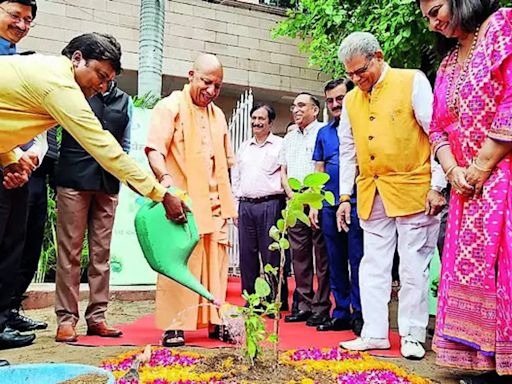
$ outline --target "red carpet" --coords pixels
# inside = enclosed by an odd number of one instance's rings
[[[123,336],[119,338],[105,338],[94,336],[85,336],[79,337],[78,342],[71,345],[92,346],[117,346],[121,345],[136,346],[143,346],[149,344],[160,345],[162,331],[154,327],[154,315],[146,315],[132,323],[115,326],[123,331]],[[350,331],[332,332],[317,332],[314,327],[308,327],[303,323],[285,323],[283,320],[280,324],[280,348],[284,350],[311,347],[334,347],[341,341],[346,341],[355,338],[354,334]],[[229,347],[233,345],[208,338],[206,328],[196,331],[185,332],[186,345],[206,348]],[[244,301],[240,296],[240,283],[239,278],[229,278],[227,300],[230,304],[243,305]],[[398,334],[390,331],[390,337],[392,348],[388,350],[371,351],[372,355],[386,357],[400,357],[399,347],[400,343]],[[294,287],[290,283],[290,293]]]

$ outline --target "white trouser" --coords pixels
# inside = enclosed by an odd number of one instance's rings
[[[360,220],[360,225],[364,231],[364,253],[359,270],[359,278],[361,301],[364,324],[361,336],[375,338],[388,338],[389,326],[388,304],[390,300],[392,277],[392,267],[395,250],[398,242],[398,252],[400,257],[399,270],[401,285],[399,293],[398,320],[399,332],[402,337],[410,335],[420,342],[424,342],[426,337],[426,329],[428,322],[428,293],[429,265],[435,249],[439,231],[440,222],[438,216],[428,216],[421,212],[416,214],[400,217],[388,217],[385,212],[381,197],[376,193],[371,214],[368,220]]]

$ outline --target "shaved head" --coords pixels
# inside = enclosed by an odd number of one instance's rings
[[[223,80],[223,69],[222,65],[216,56],[211,54],[201,54],[195,61],[192,67],[188,74],[190,89],[190,94],[192,99],[195,104],[201,107],[206,107],[219,96]]]
[[[221,71],[223,76],[223,69],[222,65],[219,60],[215,55],[211,54],[201,54],[195,61],[192,68],[193,71],[197,71],[202,73],[206,73],[214,71]]]

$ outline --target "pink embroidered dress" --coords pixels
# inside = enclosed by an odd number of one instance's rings
[[[495,370],[502,375],[512,375],[512,156],[509,152],[496,166],[486,183],[481,197],[464,197],[452,190],[442,265],[436,331],[434,338],[434,347],[439,365],[480,370]],[[477,155],[487,137],[500,141],[512,141],[512,9],[501,9],[493,15],[465,68],[456,63],[456,55],[454,51],[445,58],[438,72],[435,88],[433,120],[429,137],[434,149],[448,142],[459,166],[468,167]],[[456,108],[449,109],[456,83],[462,74]]]

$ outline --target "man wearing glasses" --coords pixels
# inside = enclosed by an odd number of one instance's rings
[[[86,227],[89,253],[88,281],[90,293],[85,318],[89,326],[88,333],[106,337],[118,337],[122,334],[120,330],[107,326],[105,315],[109,299],[110,259],[110,245],[120,186],[119,181],[102,167],[67,131],[63,130],[58,164],[56,174],[57,196],[58,203],[57,220],[58,253],[56,273],[56,296],[55,308],[58,324],[74,323],[79,319],[78,302],[78,294],[80,282],[80,263]],[[111,81],[108,90],[88,99],[89,104],[104,129],[110,133],[122,147],[125,153],[129,153],[131,121],[133,105],[131,97],[117,87],[115,81]],[[56,342],[73,342],[78,339],[75,333],[57,332]]]
[[[105,93],[110,82],[121,70],[121,47],[115,38],[109,35],[96,33],[87,33],[73,38],[63,50],[61,56],[51,56],[41,55],[0,57],[0,163],[3,167],[3,184],[6,189],[14,188],[28,181],[27,167],[18,161],[13,150],[16,146],[59,124],[89,153],[110,173],[138,193],[158,202],[162,202],[168,218],[176,222],[182,222],[183,214],[183,203],[178,196],[171,194],[150,175],[144,171],[124,152],[119,144],[110,133],[105,131],[89,106],[87,99],[98,93]],[[58,325],[59,339],[75,335],[76,318]],[[100,333],[94,324],[88,324],[88,333],[96,334]],[[11,286],[2,281],[1,294]]]
[[[320,228],[312,228],[298,220],[296,225],[288,230],[298,302],[298,312],[285,317],[285,322],[306,322],[306,325],[316,327],[329,321],[329,312],[331,308],[327,256],[323,234]],[[294,195],[288,183],[288,178],[295,178],[301,181],[309,174],[315,172],[315,163],[313,159],[313,153],[318,132],[323,124],[318,121],[317,117],[320,111],[320,103],[317,98],[308,93],[304,92],[297,95],[291,108],[294,121],[298,128],[288,132],[283,141],[279,162],[281,166],[281,181],[289,199]],[[313,289],[313,281],[314,269],[313,257],[315,257],[315,262],[318,285],[316,293]]]
[[[339,126],[341,175],[340,180],[340,205],[338,211],[338,227],[348,232],[351,221],[351,196],[357,171],[357,206],[361,226],[364,232],[364,253],[359,270],[359,277],[362,311],[364,323],[361,336],[355,340],[339,343],[342,348],[353,350],[390,349],[389,337],[388,305],[391,291],[391,272],[396,245],[401,259],[399,269],[402,285],[399,295],[398,321],[402,356],[412,359],[422,359],[426,351],[421,344],[425,341],[428,318],[428,266],[433,255],[439,230],[439,213],[446,201],[439,192],[445,185],[444,175],[439,165],[431,162],[428,132],[432,111],[432,90],[427,78],[420,71],[391,68],[385,61],[378,40],[368,32],[354,32],[341,42],[338,55],[348,74],[357,87],[345,97]]]
[[[326,105],[334,119],[319,131],[316,142],[313,158],[316,162],[315,167],[317,172],[326,172],[330,177],[324,188],[335,195],[335,205],[331,206],[325,201],[321,213],[320,219],[318,210],[311,209],[309,217],[314,228],[321,227],[324,235],[327,250],[329,265],[329,275],[330,287],[335,300],[335,307],[330,321],[317,327],[317,331],[332,331],[353,330],[356,335],[360,335],[363,323],[361,309],[359,286],[359,266],[363,253],[363,233],[358,220],[356,209],[356,199],[355,192],[351,198],[352,208],[350,229],[348,233],[338,231],[336,223],[336,213],[339,203],[339,175],[343,170],[343,165],[339,161],[339,146],[338,129],[344,97],[355,86],[350,80],[341,78],[328,82],[324,89]]]
[[[13,189],[7,189],[0,183],[0,349],[20,347],[28,345],[36,338],[34,334],[20,334],[15,326],[24,320],[24,326],[21,331],[33,330],[47,324],[33,321],[19,314],[18,308],[12,308],[13,300],[13,287],[19,276],[19,271],[23,255],[23,247],[26,230],[28,199],[28,188],[26,184]],[[37,10],[37,6],[34,0],[28,0],[10,1],[0,0],[0,55],[16,55],[16,44],[27,35],[33,23]],[[28,173],[40,165],[48,147],[46,139],[46,133],[42,133],[21,147],[15,148],[15,155],[19,162],[25,165]],[[0,360],[0,366],[9,364],[4,360]]]

